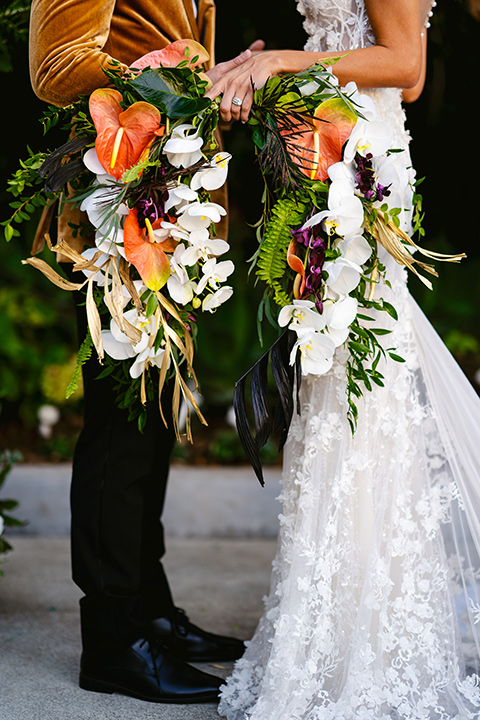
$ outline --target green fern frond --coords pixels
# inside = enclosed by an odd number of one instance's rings
[[[93,341],[89,331],[88,331],[86,336],[79,349],[77,356],[77,360],[72,378],[66,390],[66,398],[68,399],[78,388],[78,383],[80,379],[81,369],[84,364],[89,360],[92,354],[93,346]]]
[[[296,202],[292,199],[284,199],[278,201],[273,208],[266,227],[262,243],[259,249],[256,272],[259,278],[277,291],[281,289],[280,283],[276,282],[285,276],[287,265],[287,251],[292,238],[292,229],[298,229],[305,219],[305,204]]]
[[[285,291],[278,281],[272,281],[271,285],[274,291],[274,299],[275,303],[281,307],[292,304],[292,298]]]

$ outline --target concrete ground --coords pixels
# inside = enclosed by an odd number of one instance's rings
[[[80,647],[78,604],[80,593],[70,579],[69,541],[66,536],[40,536],[29,534],[10,537],[14,551],[6,555],[2,565],[5,575],[0,580],[0,720],[219,720],[215,704],[195,705],[165,705],[145,702],[123,696],[92,693],[80,689],[77,682]],[[192,538],[170,538],[167,542],[168,551],[165,563],[177,605],[187,611],[192,621],[207,629],[247,639],[251,637],[263,608],[262,599],[268,588],[271,562],[277,542],[272,538],[243,539],[196,537]],[[230,672],[232,664],[198,665],[206,671],[225,677]]]

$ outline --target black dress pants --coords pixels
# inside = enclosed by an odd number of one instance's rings
[[[173,600],[161,561],[164,551],[164,535],[161,520],[169,468],[169,460],[175,437],[171,424],[166,428],[160,416],[157,400],[147,406],[147,422],[143,432],[139,431],[135,420],[129,422],[127,411],[116,406],[114,383],[110,376],[97,380],[101,367],[94,351],[91,358],[83,367],[84,391],[84,426],[75,448],[71,492],[71,542],[73,579],[85,595],[80,601],[82,640],[83,649],[92,652],[110,652],[121,648],[143,634],[142,625],[146,620],[172,614]],[[83,340],[87,330],[84,293],[75,293],[79,339]],[[166,418],[170,400],[168,395],[170,389],[165,387],[162,402]]]

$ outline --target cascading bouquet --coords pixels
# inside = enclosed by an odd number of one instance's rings
[[[419,248],[402,227],[401,198],[410,180],[399,172],[393,160],[398,150],[391,147],[391,133],[387,124],[375,118],[375,107],[371,97],[360,95],[354,83],[341,90],[330,68],[322,64],[298,74],[272,78],[256,93],[250,119],[257,156],[265,181],[262,218],[258,225],[259,247],[252,260],[252,268],[266,287],[258,312],[259,327],[265,315],[282,334],[236,385],[234,398],[237,426],[243,446],[262,485],[263,481],[260,451],[273,431],[280,431],[280,450],[286,440],[295,404],[299,411],[298,393],[303,375],[321,375],[330,371],[337,348],[347,348],[346,374],[347,414],[351,429],[355,433],[358,413],[356,401],[365,391],[384,384],[378,363],[383,356],[402,363],[394,348],[385,348],[378,338],[391,332],[372,323],[371,310],[383,311],[396,320],[396,309],[375,291],[380,280],[389,285],[385,267],[381,262],[377,250],[379,243],[400,263],[415,273],[430,288],[431,284],[416,268],[437,276],[436,269],[412,256],[415,249],[432,259],[459,261],[464,255],[446,256]],[[413,186],[413,231],[422,235],[421,197]],[[272,413],[269,408],[268,369],[270,365],[275,385],[275,406]],[[254,431],[247,417],[245,396],[249,378]]]
[[[230,156],[220,150],[214,134],[218,121],[218,105],[203,97],[209,79],[200,71],[209,54],[197,42],[177,41],[163,50],[150,53],[132,65],[127,74],[120,66],[106,72],[112,87],[100,89],[63,110],[49,108],[43,117],[47,130],[63,118],[72,138],[51,154],[32,154],[10,181],[10,189],[19,199],[13,203],[14,216],[4,224],[7,240],[20,233],[11,223],[25,220],[38,205],[46,205],[45,215],[70,203],[86,212],[89,224],[75,227],[75,232],[94,238],[94,245],[80,253],[60,238],[54,247],[46,235],[50,248],[73,261],[73,270],[83,272],[85,280],[79,283],[65,278],[40,258],[32,257],[24,261],[42,271],[56,285],[71,292],[86,287],[86,308],[89,331],[79,351],[76,372],[67,394],[75,389],[81,366],[95,349],[104,368],[99,376],[111,374],[119,383],[119,401],[142,428],[146,420],[145,403],[157,394],[163,419],[161,396],[166,380],[173,381],[173,425],[179,438],[178,416],[182,397],[187,407],[186,433],[191,441],[190,411],[191,407],[206,425],[191,388],[198,388],[193,365],[196,311],[212,312],[234,292],[225,282],[235,268],[231,260],[217,260],[230,248],[225,240],[216,236],[215,225],[227,214],[223,207],[211,199],[210,193],[225,184]],[[28,197],[21,197],[26,186],[34,188]]]

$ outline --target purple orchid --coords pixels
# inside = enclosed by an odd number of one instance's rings
[[[156,202],[151,198],[137,201],[136,205],[140,214],[140,218],[148,219],[152,225],[159,220],[169,219],[164,209],[165,198],[161,197],[160,202]]]
[[[369,153],[364,157],[358,154],[355,159],[357,166],[357,170],[355,174],[356,187],[368,201],[381,201],[390,195],[390,185],[384,186],[379,183],[375,183],[375,175],[372,163],[373,154]]]

